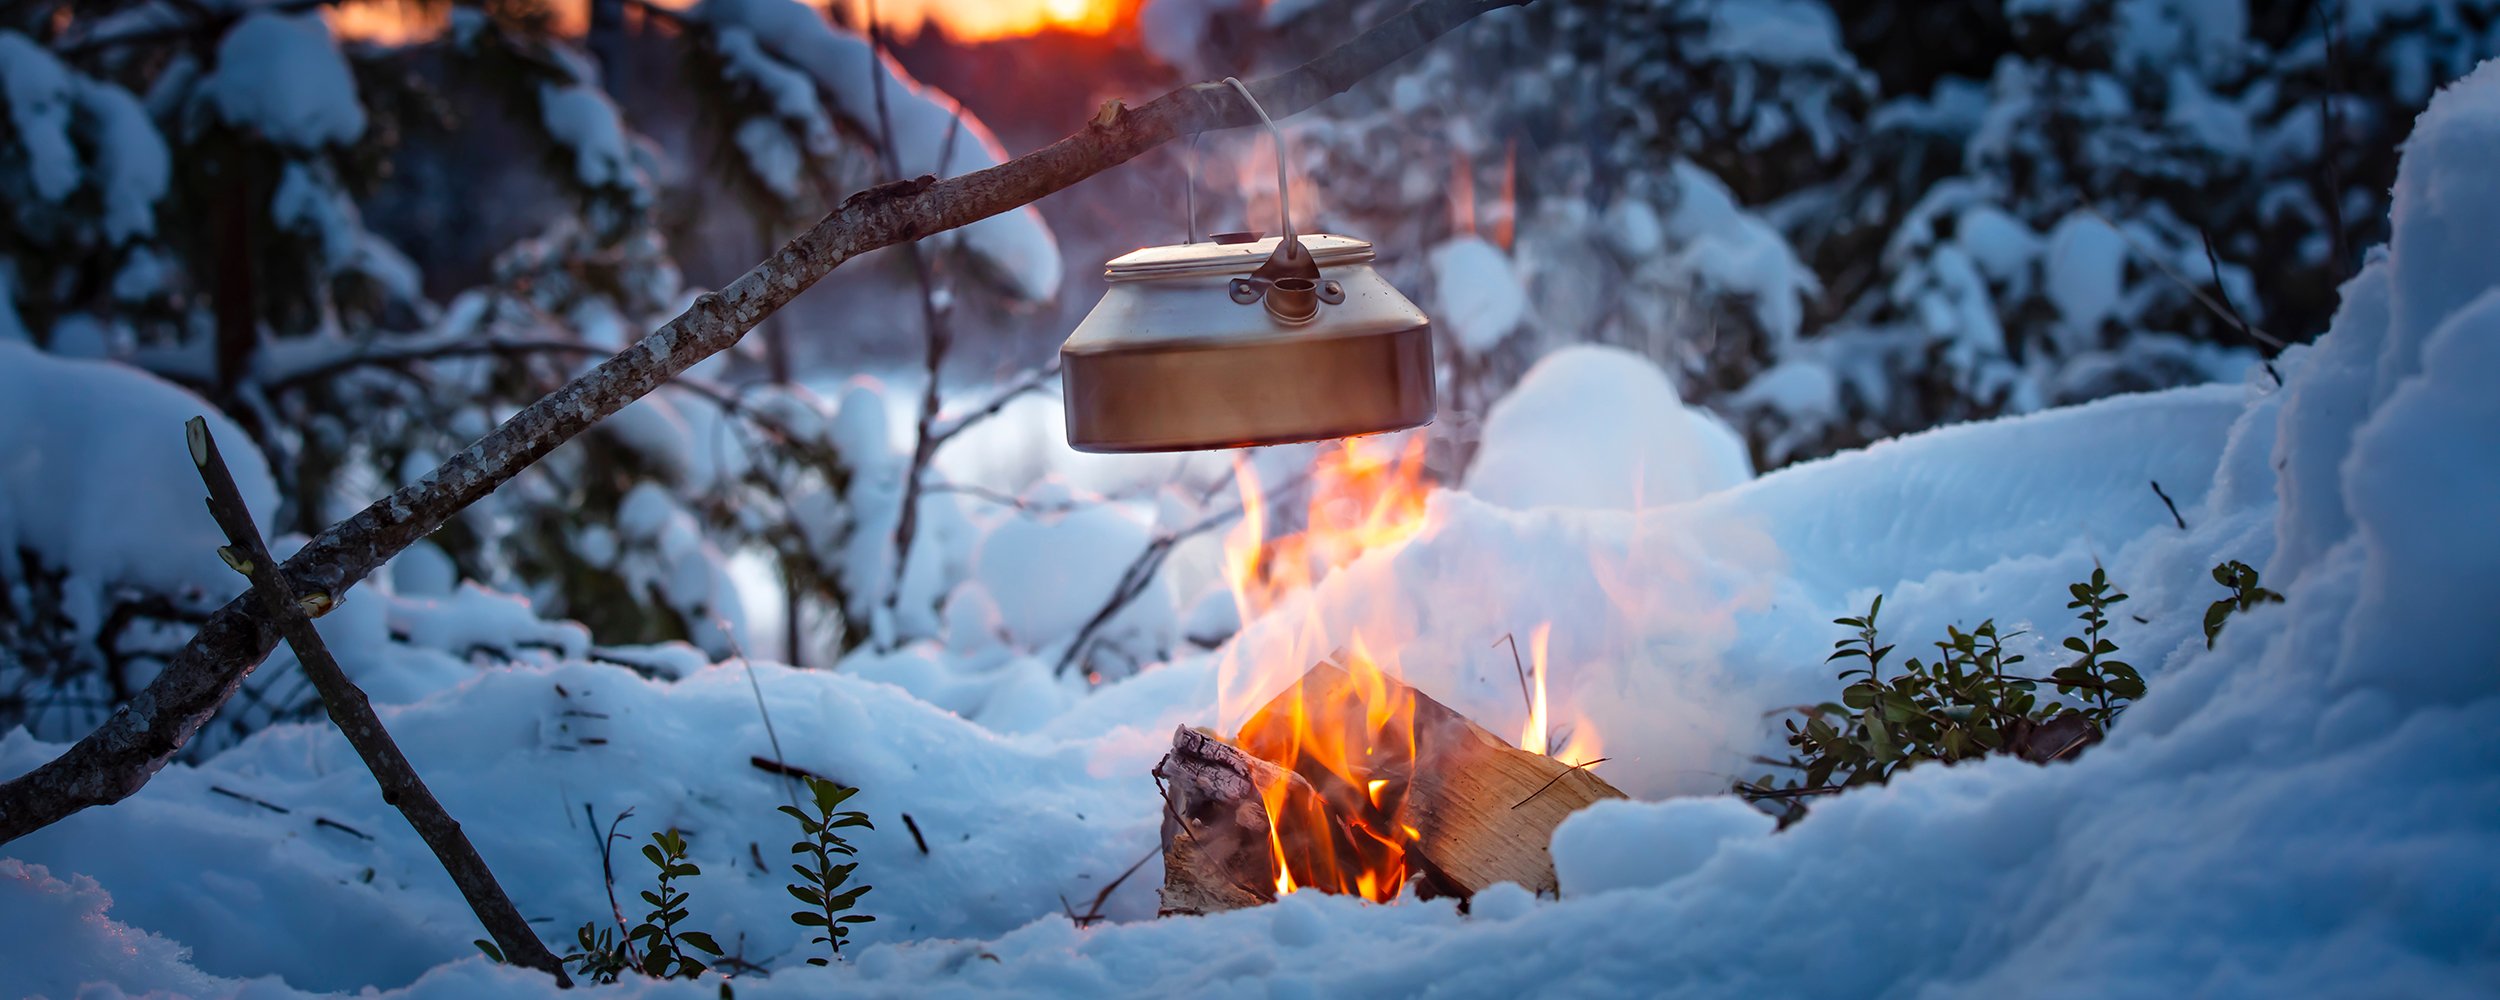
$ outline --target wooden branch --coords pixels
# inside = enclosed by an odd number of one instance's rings
[[[810,229],[722,290],[702,295],[677,318],[515,415],[421,479],[321,532],[282,567],[292,593],[332,598],[574,436],[702,360],[732,345],[756,324],[845,261],[871,250],[922,238],[1024,206],[1182,135],[1257,124],[1252,108],[1227,87],[1200,83],[1168,93],[1137,109],[1110,103],[1078,133],[996,167],[941,181],[927,177],[859,191]],[[61,756],[0,786],[0,844],[89,807],[113,803],[137,791],[202,727],[279,640],[275,627],[240,597],[219,609],[143,692]],[[1279,117],[1311,108],[1486,10],[1518,5],[1530,0],[1423,0],[1317,59],[1250,87],[1261,104]]]
[[[293,594],[261,535],[204,418],[194,416],[186,428],[190,454],[209,492],[206,505],[231,543],[219,555],[251,581],[249,592],[264,619],[275,621],[335,723],[372,774],[386,802],[397,808],[436,856],[503,955],[513,963],[553,974],[561,986],[571,986],[561,965],[518,912],[458,824],[439,803],[379,720],[364,692],[345,675],[314,627],[311,615],[326,611],[332,602],[327,596]]]

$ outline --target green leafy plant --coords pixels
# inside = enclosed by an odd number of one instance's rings
[[[2096,566],[2089,581],[2070,585],[2071,602],[2066,607],[2083,609],[2077,618],[2085,624],[2084,635],[2066,637],[2063,646],[2082,655],[2075,661],[2050,673],[2049,679],[2062,694],[2087,695],[2093,700],[2083,708],[2084,715],[2104,732],[2127,703],[2142,696],[2145,687],[2141,677],[2129,663],[2109,658],[2119,647],[2105,636],[2109,608],[2128,599],[2128,595],[2111,586],[2103,569]]]
[[[1804,799],[1860,785],[1882,783],[1902,769],[1930,762],[1954,763],[2005,752],[2039,763],[2060,759],[2101,738],[2117,715],[2144,691],[2143,680],[2131,665],[2114,658],[2118,645],[2108,637],[2109,608],[2128,599],[2097,567],[2090,579],[2070,586],[2071,608],[2079,608],[2083,633],[2062,643],[2081,656],[2043,678],[2013,672],[2026,658],[2003,645],[2023,632],[2001,632],[1991,618],[1968,632],[1949,625],[1932,659],[1909,658],[1888,677],[1883,668],[1894,646],[1883,642],[1879,626],[1882,596],[1875,597],[1864,615],[1833,620],[1853,634],[1836,642],[1827,662],[1853,661],[1835,676],[1845,683],[1839,701],[1795,708],[1784,723],[1791,752],[1786,759],[1761,758],[1762,762],[1793,773],[1785,782],[1769,774],[1733,786],[1740,795],[1791,822],[1805,814]],[[2039,697],[2042,684],[2085,702],[2077,707]]]
[[[687,860],[684,836],[673,830],[652,833],[652,843],[643,846],[642,855],[658,869],[657,889],[643,891],[640,897],[654,908],[628,936],[643,948],[640,970],[653,978],[696,978],[709,966],[689,953],[689,949],[717,958],[723,952],[708,933],[678,929],[689,913],[685,907],[691,893],[678,887],[675,880],[700,875],[699,866]]]
[[[636,960],[629,942],[619,942],[615,928],[601,928],[595,922],[585,922],[577,931],[577,950],[561,957],[561,961],[573,968],[576,975],[591,983],[614,983],[627,971],[636,967]]]
[[[688,914],[689,893],[677,880],[701,875],[700,867],[687,859],[685,838],[675,830],[653,833],[641,853],[656,870],[656,887],[639,895],[652,909],[638,924],[624,929],[622,913],[617,914],[617,927],[603,927],[588,921],[577,930],[577,950],[560,959],[592,983],[614,983],[626,970],[657,978],[697,978],[710,966],[695,953],[719,958],[723,951],[707,932],[680,929]],[[605,841],[601,844],[603,869],[612,871]],[[609,841],[619,839],[611,825]]]
[[[2260,586],[2259,572],[2242,561],[2233,560],[2217,565],[2212,572],[2212,579],[2230,591],[2230,595],[2209,605],[2203,620],[2203,629],[2210,650],[2224,626],[2234,613],[2250,611],[2260,603],[2283,603],[2283,595]]]
[[[780,811],[796,819],[805,834],[789,851],[805,861],[791,866],[802,881],[786,886],[792,896],[812,908],[791,913],[789,918],[800,927],[818,929],[819,935],[810,942],[827,944],[830,957],[810,957],[807,963],[822,966],[840,958],[840,949],[852,925],[874,921],[873,915],[846,913],[873,887],[865,885],[843,888],[857,867],[857,861],[836,862],[836,858],[856,857],[856,850],[837,831],[852,828],[874,828],[864,812],[839,810],[840,806],[859,790],[818,778],[804,777],[812,802],[812,811],[794,805],[780,807]]]

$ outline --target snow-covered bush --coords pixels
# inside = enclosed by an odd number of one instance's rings
[[[2483,0],[2325,5],[2106,0],[1947,3],[1645,0],[1629,4],[1544,3],[1502,15],[1287,127],[1322,221],[1383,244],[1389,276],[1448,314],[1447,422],[1465,451],[1485,408],[1555,343],[1610,342],[1649,354],[1672,372],[1684,397],[1724,414],[1766,468],[1922,427],[2165,386],[2231,379],[2325,322],[2333,288],[2358,265],[2357,248],[2380,237],[2396,142],[2435,82],[2500,49],[2500,9]],[[1226,42],[1166,47],[1184,71],[1209,71],[1245,44],[1281,62],[1395,5],[1355,0],[1271,5],[1251,24],[1226,4],[1158,3],[1160,33]],[[1466,311],[1498,284],[1478,280],[1461,297],[1436,291],[1452,275],[1497,276],[1467,239],[1501,248],[1527,292],[1524,322],[1509,331]],[[1244,172],[1257,223],[1262,169]]]
[[[319,12],[210,5],[101,7],[0,31],[0,194],[0,339],[41,349],[0,376],[43,379],[61,356],[101,358],[127,382],[147,371],[199,394],[175,409],[233,414],[230,451],[265,454],[271,492],[253,504],[277,534],[313,532],[434,467],[515,410],[680,312],[692,301],[667,238],[673,199],[701,198],[676,156],[706,159],[783,197],[756,209],[764,232],[802,225],[843,194],[901,172],[957,175],[1004,159],[988,128],[818,12],[788,0],[716,0],[688,11],[665,36],[729,129],[711,150],[672,154],[642,136],[586,52],[533,4],[454,6],[440,34],[397,44],[342,41]],[[775,369],[776,382],[756,385],[744,356],[710,362],[545,459],[404,557],[391,573],[430,600],[482,583],[620,646],[687,640],[718,658],[754,642],[730,568],[742,552],[781,569],[801,641],[836,651],[939,635],[941,602],[967,576],[971,538],[954,495],[923,498],[911,573],[898,566],[900,482],[916,472],[872,391],[841,413]],[[235,585],[213,573],[181,580],[131,573],[46,545],[11,551],[4,725],[48,714],[47,737],[79,727],[146,680],[152,659]],[[469,128],[517,140],[539,183],[499,253],[458,274],[426,274],[368,221],[366,202]],[[1057,244],[1034,212],[1006,213],[935,242],[981,285],[936,288],[939,297],[1028,301],[1052,295],[1060,280]],[[205,750],[255,726],[312,712],[311,694],[283,655],[253,678]],[[118,464],[137,454],[117,439],[85,459]],[[36,508],[18,505],[0,527],[34,532]],[[492,662],[511,653],[498,642],[453,649]],[[176,565],[207,552],[184,540]]]

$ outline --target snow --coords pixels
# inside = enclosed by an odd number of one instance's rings
[[[576,178],[585,187],[637,190],[642,188],[617,110],[604,92],[591,83],[540,84],[539,107],[543,124],[551,138],[571,152]]]
[[[2422,345],[2439,324],[2500,279],[2500,255],[2491,254],[2489,226],[2500,217],[2500,189],[2491,184],[2487,167],[2500,152],[2500,89],[2482,83],[2500,72],[2487,63],[2476,73],[2443,89],[2422,115],[2398,171],[2391,217],[2396,227],[2391,243],[2395,287],[2388,334],[2372,390],[2372,402],[2384,402],[2398,382],[2417,373],[2413,361],[2428,356]]]
[[[1433,278],[1433,315],[1465,353],[1480,354],[1491,350],[1518,329],[1527,314],[1526,292],[1506,253],[1478,236],[1457,237],[1434,248],[1428,256]]]
[[[194,100],[228,124],[256,132],[269,141],[303,151],[350,144],[363,135],[367,121],[351,74],[325,23],[316,15],[293,16],[263,11],[244,16],[219,43],[214,68],[198,81]]]
[[[2065,320],[2062,340],[2072,350],[2098,344],[2102,323],[2120,310],[2126,247],[2120,234],[2097,216],[2079,210],[2064,217],[2048,234],[2046,294]]]
[[[1054,612],[995,572],[947,601],[947,635],[813,671],[632,653],[675,681],[592,661],[580,640],[514,641],[545,624],[511,602],[408,625],[428,601],[371,580],[322,625],[358,677],[392,684],[382,714],[522,908],[550,938],[610,913],[594,846],[607,818],[634,807],[623,831],[685,830],[705,873],[690,883],[692,919],[775,972],[738,978],[737,995],[1800,996],[2479,995],[2500,979],[2500,777],[2498,619],[2500,440],[2500,201],[2473,187],[2500,122],[2500,64],[2442,92],[2406,151],[2391,242],[2350,281],[2331,330],[2243,382],[2128,396],[1918,434],[1751,478],[1648,363],[1599,347],[1551,354],[1496,411],[1465,487],[1435,492],[1416,538],[1368,554],[1242,626],[1231,641],[1082,694],[1013,644],[1019,620]],[[0,967],[30,990],[275,995],[373,987],[399,997],[543,996],[547,980],[476,956],[474,920],[330,727],[279,723],[206,760],[168,765],[137,795],[10,842],[1,871]],[[1493,641],[1550,624],[1550,698],[1566,751],[1603,752],[1599,773],[1640,799],[1587,809],[1556,831],[1560,899],[1496,888],[1463,915],[1448,901],[1381,906],[1305,893],[1221,917],[1152,919],[1159,803],[1149,771],[1176,724],[1227,725],[1323,652],[1358,636],[1407,680],[1501,733],[1524,723],[1511,666]],[[1830,694],[1832,620],[1883,594],[1886,637],[1909,648],[1992,615],[2041,663],[2071,619],[2065,586],[2099,567],[2134,596],[2113,634],[2151,686],[2099,746],[2048,768],[2005,759],[1909,771],[1886,785],[1827,797],[1785,832],[1722,792],[1777,742],[1765,713]],[[37,428],[8,440],[0,525],[82,516],[18,531],[49,543],[134,525],[130,550],[204,552],[161,540],[202,526],[169,418],[205,405],[126,370],[0,346],[0,426]],[[855,784],[876,828],[857,832],[869,923],[843,966],[809,970],[782,891],[785,783],[746,762],[766,753]],[[2221,560],[2249,561],[2286,600],[2235,619],[2210,650],[2199,626]],[[848,456],[888,453],[885,399],[855,385],[827,430]],[[1485,463],[1549,461],[1559,499],[1520,498]],[[22,731],[0,735],[0,772],[22,773],[63,749]],[[1106,899],[1110,923],[1078,929],[1064,916],[1142,855],[1146,865]],[[711,998],[721,983],[634,983],[610,992]],[[1645,485],[1659,454],[1721,482]],[[67,478],[43,470],[67,450],[101,472]],[[1064,556],[1032,534],[999,560]],[[1135,528],[1104,524],[1076,533],[1124,548]],[[479,640],[502,652],[472,662],[439,646]],[[656,505],[626,527],[664,529],[675,512]],[[1052,483],[1023,494],[1036,506],[1074,495]],[[629,851],[619,888],[643,885]]]
[[[1775,229],[1761,219],[1742,210],[1724,183],[1690,162],[1677,161],[1673,173],[1678,194],[1665,223],[1668,244],[1676,248],[1675,261],[1709,289],[1750,296],[1756,320],[1777,345],[1795,340],[1803,320],[1804,300],[1816,291],[1820,283]]]
[[[141,104],[127,91],[71,71],[43,47],[14,32],[0,31],[0,97],[5,99],[9,123],[35,199],[58,205],[89,184],[99,193],[101,235],[116,245],[153,232],[155,203],[166,193],[170,168],[166,146]],[[16,207],[22,217],[32,205]]]
[[[890,120],[894,159],[905,178],[927,175],[949,178],[997,165],[1008,156],[990,129],[946,94],[921,84],[889,57],[874,51],[866,39],[828,24],[816,10],[791,0],[705,0],[687,13],[729,38],[731,32],[743,33],[743,39],[723,45],[733,67],[773,93],[777,110],[786,116],[797,107],[787,73],[776,67],[758,68],[754,49],[807,76],[846,119],[878,135],[880,121]],[[1037,211],[1028,206],[970,224],[955,234],[1015,295],[1028,300],[1047,300],[1057,293],[1062,273],[1059,247]],[[812,129],[813,117],[802,112],[797,118]],[[879,93],[886,106],[880,116]]]
[[[973,556],[973,579],[992,608],[996,609],[1006,639],[1024,648],[1036,649],[1057,638],[1073,635],[1111,594],[1124,568],[1149,542],[1147,527],[1123,510],[1107,505],[1091,505],[1061,513],[1028,514],[1019,512],[985,534]]]
[[[1753,475],[1741,440],[1712,415],[1682,405],[1666,375],[1645,357],[1615,347],[1573,346],[1545,355],[1487,415],[1479,451],[1465,481],[1468,492],[1493,503],[1520,510],[1542,507],[1633,510],[1682,502],[1743,482]]]
[[[238,984],[202,974],[186,966],[188,950],[159,936],[129,927],[105,915],[113,900],[87,876],[72,874],[66,879],[55,878],[42,866],[0,857],[0,907],[22,918],[11,935],[22,957],[41,956],[41,961],[13,961],[10,965],[18,989],[34,994],[75,995],[83,983],[111,983],[125,991],[163,991],[170,994],[200,996],[233,990]]]
[[[0,86],[5,86],[14,136],[28,159],[27,170],[37,196],[50,202],[65,198],[78,184],[80,169],[69,133],[71,106],[71,81],[67,69],[42,47],[16,32],[0,33]]]
[[[203,400],[174,386],[120,364],[56,357],[21,343],[0,341],[0,426],[11,430],[0,438],[0,552],[0,578],[13,592],[25,585],[17,553],[29,553],[48,571],[68,571],[63,607],[84,636],[92,636],[111,609],[113,588],[127,583],[175,596],[191,607],[211,607],[241,590],[241,580],[214,555],[226,541],[199,499],[206,494],[187,452],[183,426],[194,415],[207,414],[244,499],[266,528],[278,505],[268,469],[247,435]]]
[[[1754,0],[1748,3],[1713,4],[1710,9],[1710,28],[1706,44],[1715,54],[1779,65],[1814,66],[1851,66],[1851,60],[1841,49],[1839,24],[1827,6],[1807,0]]]

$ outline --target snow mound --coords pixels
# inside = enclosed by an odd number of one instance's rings
[[[1527,313],[1527,294],[1506,253],[1480,237],[1470,235],[1453,239],[1431,250],[1429,261],[1433,277],[1434,317],[1464,351],[1477,355],[1492,349],[1517,330]]]
[[[0,857],[0,905],[13,915],[12,933],[0,936],[0,968],[10,969],[14,988],[32,995],[80,996],[82,984],[109,983],[125,991],[159,991],[179,995],[201,996],[231,992],[242,985],[204,975],[187,965],[188,950],[159,936],[123,924],[105,915],[113,901],[90,877],[72,874],[67,880],[55,878],[42,866]]]
[[[214,555],[226,541],[199,499],[206,494],[187,452],[183,426],[192,416],[206,414],[244,498],[265,527],[278,505],[268,468],[246,434],[203,399],[123,364],[60,358],[19,343],[0,341],[0,447],[0,552],[0,582],[22,587],[18,553],[30,554],[47,571],[68,570],[62,599],[81,636],[92,640],[110,609],[110,591],[127,585],[172,598],[187,608],[211,608],[241,590],[241,580]]]
[[[1614,346],[1575,346],[1556,351],[1541,359],[1488,414],[1480,450],[1465,479],[1467,492],[1495,504],[1516,509],[1547,507],[1630,510],[1685,501],[1750,479],[1752,472],[1741,439],[1709,413],[1683,406],[1667,376],[1646,358]]]

